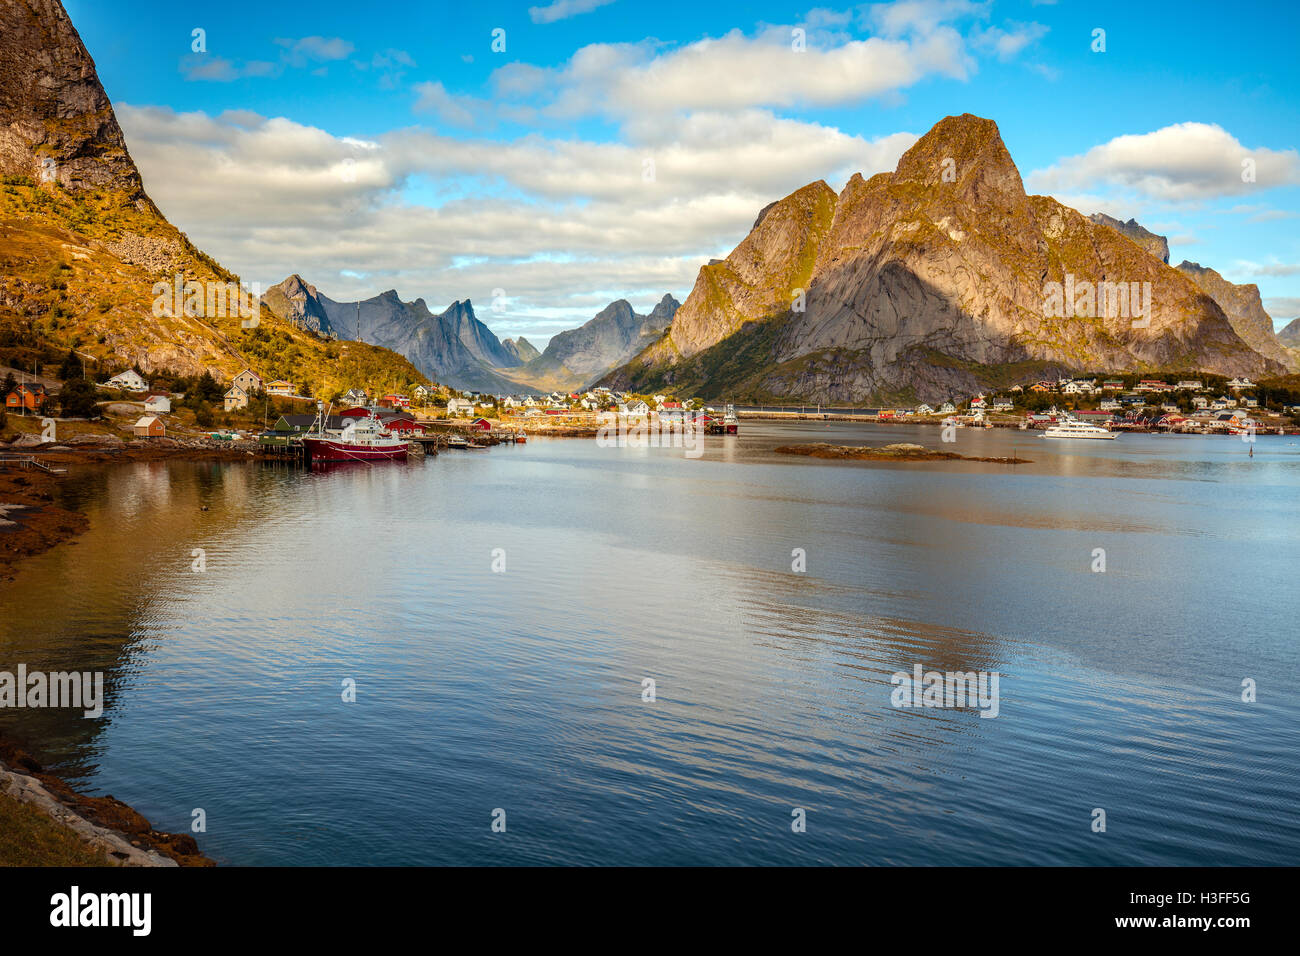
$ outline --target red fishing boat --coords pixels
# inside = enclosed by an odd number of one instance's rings
[[[366,418],[351,419],[339,432],[333,433],[320,429],[302,438],[311,462],[365,462],[391,460],[406,460],[409,442],[393,435],[374,415]]]

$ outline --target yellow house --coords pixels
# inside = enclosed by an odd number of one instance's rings
[[[292,383],[284,380],[276,380],[266,384],[265,389],[268,394],[284,396],[292,396],[297,394],[296,386]]]

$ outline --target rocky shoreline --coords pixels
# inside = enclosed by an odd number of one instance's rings
[[[132,808],[111,796],[93,797],[78,793],[59,776],[47,772],[41,764],[13,742],[0,737],[0,801],[7,800],[39,812],[81,844],[92,857],[101,856],[108,865],[166,867],[184,866],[207,867],[217,864],[201,853],[193,836],[186,834],[172,834],[154,829],[147,819]]]

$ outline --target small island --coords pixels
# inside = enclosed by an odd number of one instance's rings
[[[846,446],[820,442],[807,444],[780,446],[775,449],[776,453],[839,460],[903,461],[909,462],[954,460],[1010,464],[1029,464],[1031,460],[1012,457],[970,457],[951,452],[934,451],[916,443],[895,443],[882,446]]]

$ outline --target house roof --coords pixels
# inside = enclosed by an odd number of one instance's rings
[[[150,415],[141,417],[135,424],[135,428],[147,427],[154,423],[161,423],[161,420],[154,416]]]

